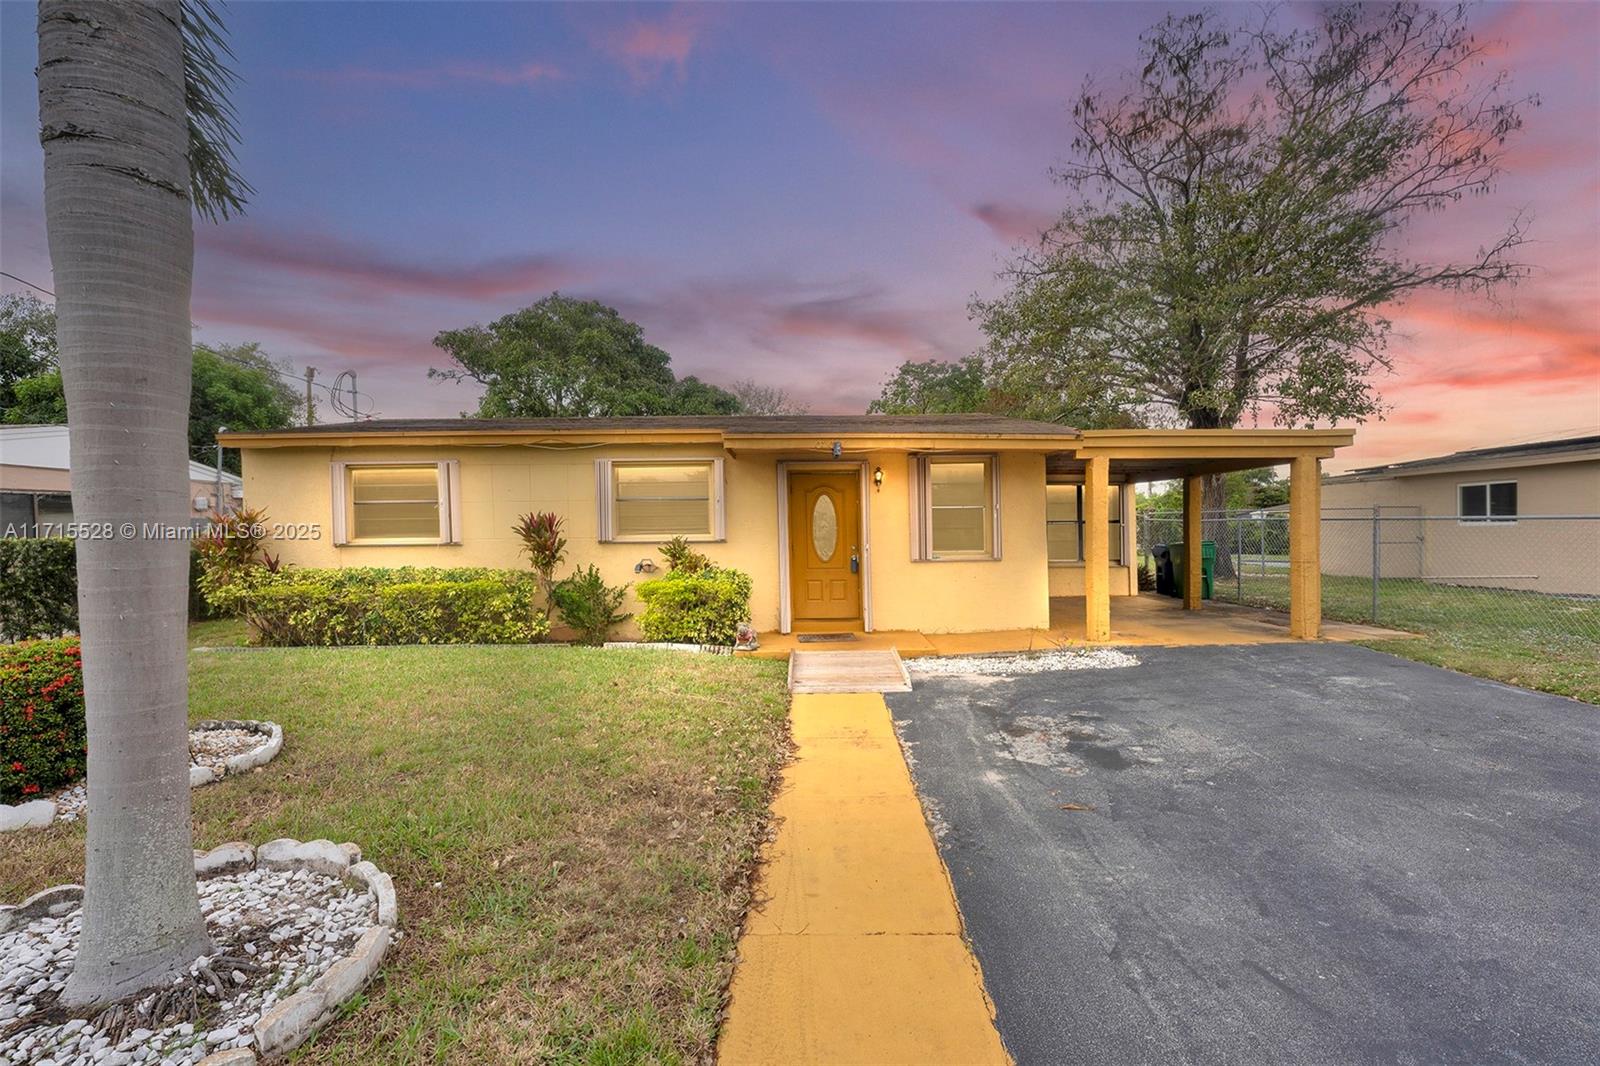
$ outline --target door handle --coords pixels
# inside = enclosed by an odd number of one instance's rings
[[[852,547],[850,558],[850,570],[852,574],[859,573],[859,557],[856,548]]]

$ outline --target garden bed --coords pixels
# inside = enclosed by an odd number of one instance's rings
[[[283,742],[282,728],[273,722],[248,720],[216,720],[194,723],[189,732],[191,759],[190,784],[195,788],[213,783],[228,775],[246,772],[266,764],[280,752]],[[85,813],[87,806],[87,789],[83,781],[61,790],[52,797],[15,805],[0,805],[0,831],[47,826],[56,821],[76,821]]]
[[[195,856],[201,910],[214,948],[168,985],[139,993],[90,1017],[78,1017],[56,1005],[71,972],[81,929],[81,887],[69,884],[40,892],[16,907],[0,909],[0,1057],[8,1061],[115,1064],[133,1062],[196,1063],[227,1052],[233,1064],[285,1053],[304,1041],[358,993],[375,974],[393,937],[398,914],[390,878],[362,860],[355,844],[279,839],[255,849],[244,843],[226,844]]]

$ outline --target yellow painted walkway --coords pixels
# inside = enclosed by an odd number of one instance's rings
[[[740,942],[728,1016],[720,1038],[719,1059],[724,1065],[829,1063],[1008,1064],[978,967],[964,939],[951,887],[924,818],[881,695],[856,694],[794,695],[790,713],[797,752],[772,807],[781,824],[760,870],[756,900]]]

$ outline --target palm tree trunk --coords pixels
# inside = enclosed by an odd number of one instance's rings
[[[82,939],[63,1003],[80,1008],[104,1004],[168,978],[209,949],[193,877],[187,724],[186,613],[187,542],[152,534],[151,525],[187,526],[187,414],[191,368],[189,311],[193,250],[180,4],[175,0],[132,3],[44,0],[39,5],[39,86],[48,236],[56,286],[60,359],[69,418],[74,519],[87,529],[76,541],[88,737],[89,816]]]

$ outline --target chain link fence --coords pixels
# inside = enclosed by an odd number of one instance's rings
[[[1600,659],[1600,515],[1523,516],[1510,520],[1425,515],[1415,508],[1390,506],[1362,510],[1326,509],[1321,516],[1322,617],[1429,634],[1499,631],[1505,639],[1549,640]],[[1222,601],[1287,610],[1289,533],[1286,510],[1205,512],[1202,535],[1216,546],[1213,598]],[[1147,563],[1154,544],[1182,542],[1181,511],[1141,511],[1137,534],[1141,564]]]

